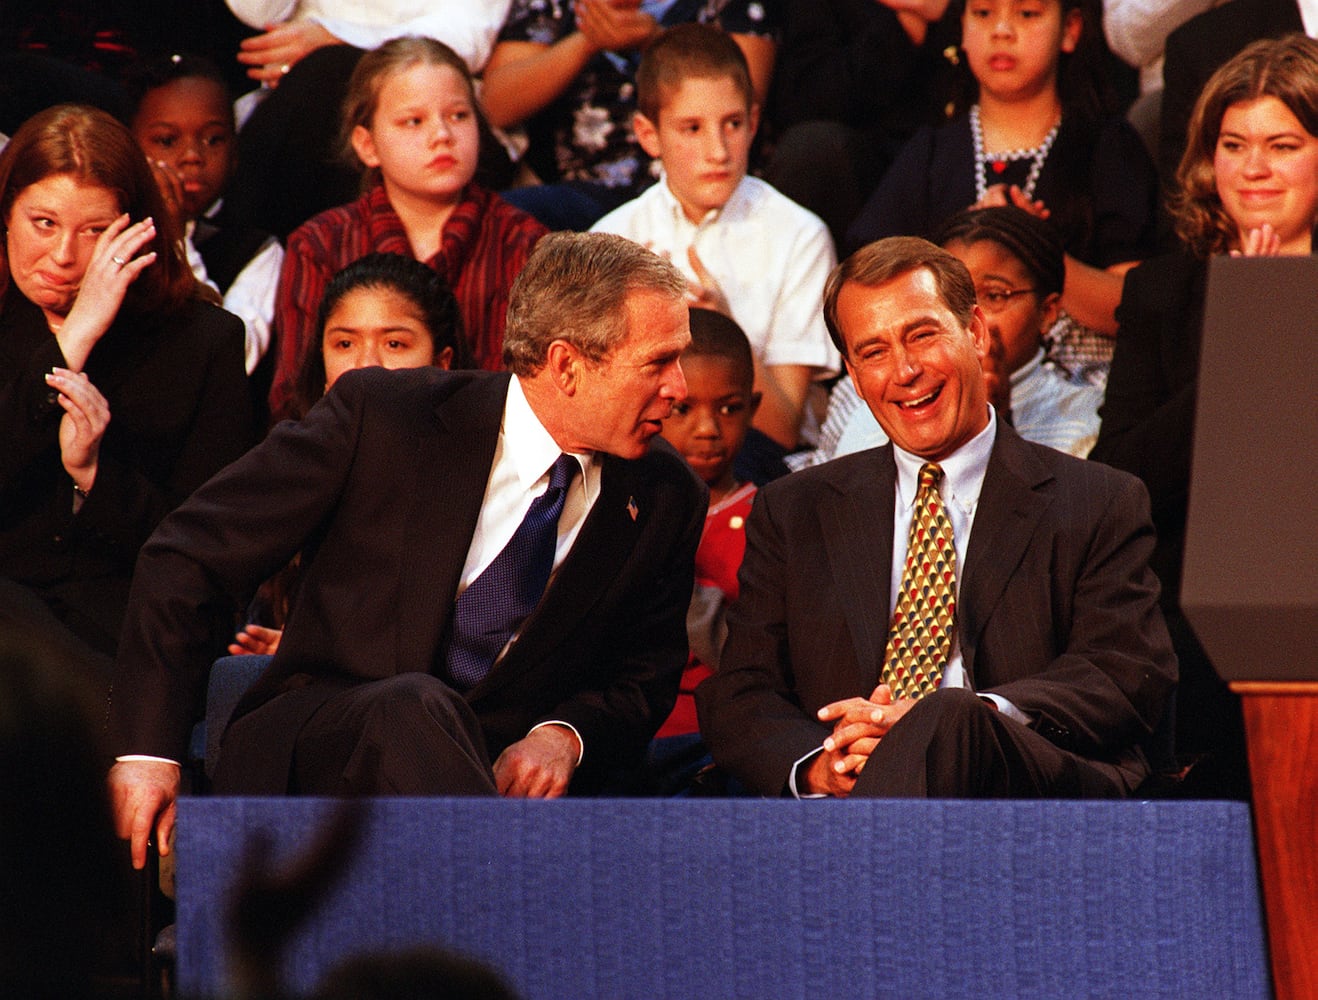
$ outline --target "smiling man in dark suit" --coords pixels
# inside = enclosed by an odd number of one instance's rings
[[[717,763],[759,794],[964,797],[1119,796],[1131,792],[1151,771],[1141,745],[1154,732],[1176,680],[1176,664],[1156,602],[1158,585],[1146,562],[1154,542],[1146,493],[1136,478],[1024,441],[990,409],[980,363],[990,338],[968,272],[956,258],[921,239],[895,238],[868,245],[838,266],[825,289],[825,316],[855,386],[893,443],[800,472],[761,489],[748,522],[746,553],[720,670],[696,691],[701,729]]]
[[[683,277],[664,260],[618,237],[562,233],[543,240],[512,290],[504,351],[511,374],[367,369],[345,375],[305,419],[276,427],[265,442],[207,484],[161,526],[141,552],[111,708],[112,747],[121,754],[109,779],[119,828],[140,865],[150,830],[166,845],[179,784],[178,761],[208,664],[201,609],[226,595],[240,598],[301,551],[303,581],[273,662],[242,701],[224,738],[216,778],[217,791],[264,794],[489,794],[549,796],[598,788],[611,769],[637,759],[673,703],[686,651],[685,617],[707,497],[681,459],[654,436],[686,389],[678,358],[690,339]],[[540,575],[521,610],[504,599]],[[523,565],[529,551],[539,552],[540,570]],[[504,582],[487,586],[501,565]]]

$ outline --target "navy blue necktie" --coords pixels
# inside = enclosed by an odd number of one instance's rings
[[[549,485],[543,494],[535,499],[507,545],[457,599],[452,620],[452,634],[446,659],[449,681],[459,690],[468,690],[484,678],[510,638],[540,601],[551,574],[557,539],[557,523],[564,505],[566,491],[580,464],[569,454],[561,454],[551,469]]]

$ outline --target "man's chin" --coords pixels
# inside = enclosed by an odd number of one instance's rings
[[[884,429],[893,444],[908,453],[932,461],[938,461],[932,456],[941,454],[947,450],[945,435],[936,432],[934,428],[914,426],[897,423]]]
[[[648,452],[651,442],[658,433],[639,433],[624,441],[615,442],[607,449],[608,453],[618,458],[628,460],[640,458]]]

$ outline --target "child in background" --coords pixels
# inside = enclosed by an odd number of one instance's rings
[[[747,57],[759,104],[768,96],[781,17],[775,4],[744,0],[514,0],[483,76],[483,99],[493,124],[504,129],[524,126],[530,144],[522,160],[542,183],[510,189],[506,197],[553,229],[585,230],[609,210],[632,198],[653,181],[649,160],[638,146],[630,124],[636,104],[636,68],[642,54],[664,29],[683,23],[708,24],[729,33]]]
[[[432,269],[408,256],[376,253],[358,259],[334,276],[325,290],[317,322],[318,338],[309,345],[297,376],[289,411],[291,419],[301,419],[345,371],[372,366],[394,369],[418,368],[432,365],[444,369],[467,366],[457,302],[442,280]],[[230,654],[272,654],[277,649],[288,607],[296,587],[298,558],[260,590],[250,617],[267,624],[249,624],[237,634],[229,648]]]
[[[1094,385],[1071,383],[1064,372],[1045,360],[1044,340],[1056,320],[1064,292],[1065,255],[1060,233],[1047,221],[1015,207],[1001,206],[964,211],[951,218],[936,236],[936,241],[965,264],[975,284],[977,300],[988,327],[991,343],[983,365],[988,381],[990,402],[1009,418],[1022,437],[1084,459],[1097,439],[1103,391]]]
[[[246,79],[260,84],[242,95],[234,106],[239,130],[239,163],[228,200],[235,217],[267,230],[284,240],[301,224],[324,210],[353,200],[359,195],[357,162],[336,156],[341,128],[341,108],[352,72],[363,53],[399,36],[410,35],[434,38],[457,51],[474,74],[480,74],[509,7],[507,0],[226,0],[235,21],[257,31],[242,39],[240,45],[221,50],[228,56],[237,51],[235,66],[244,66]],[[482,175],[504,183],[497,164],[508,164],[507,155],[490,136],[489,167]],[[226,3],[210,0],[215,7]]]
[[[1105,101],[1101,38],[1093,0],[963,0],[962,29],[963,62],[972,74],[975,103],[945,126],[920,129],[906,145],[848,232],[852,248],[892,234],[932,237],[947,218],[964,208],[1011,204],[1053,220],[1062,232],[1067,252],[1065,290],[1061,303],[1067,321],[1051,334],[1050,357],[1076,379],[1104,384],[1116,329],[1115,314],[1126,270],[1155,250],[1157,179],[1150,157],[1134,128]]]
[[[725,609],[738,594],[737,574],[745,548],[744,526],[756,491],[754,484],[738,482],[732,467],[760,400],[753,388],[754,364],[748,340],[736,323],[721,313],[694,307],[690,312],[692,342],[680,358],[689,393],[664,422],[662,434],[709,487],[710,501],[703,534],[697,551],[695,588],[687,619],[690,652],[675,708],[658,732],[647,761],[648,790],[663,795],[681,790],[709,758],[699,737],[693,693],[696,686],[717,669],[726,629],[724,622]]]
[[[220,203],[236,164],[236,139],[228,84],[220,69],[204,57],[179,53],[142,63],[129,74],[129,86],[136,99],[130,130],[155,169],[167,204],[177,211],[185,237],[185,248],[195,276],[219,291],[225,308],[243,320],[246,330],[246,370],[251,376],[269,347],[276,292],[284,251],[271,234],[225,223]]]
[[[269,402],[274,419],[288,416],[298,367],[308,343],[316,337],[315,317],[328,279],[344,266],[372,251],[404,254],[426,263],[445,279],[458,301],[470,355],[479,367],[498,371],[502,366],[502,344],[509,289],[545,227],[472,182],[479,149],[478,110],[472,80],[465,64],[450,48],[432,39],[408,36],[390,41],[361,57],[350,81],[344,108],[345,139],[366,170],[366,193],[356,202],[321,213],[291,234],[277,299],[276,326],[278,358]]]
[[[691,280],[691,304],[727,313],[747,333],[755,359],[755,388],[764,398],[753,426],[777,444],[780,454],[797,448],[811,383],[837,372],[837,355],[829,340],[820,309],[823,286],[837,258],[825,223],[757,178],[747,176],[748,159],[759,116],[744,55],[724,32],[702,25],[682,25],[668,30],[647,49],[637,73],[636,137],[649,154],[662,160],[663,179],[640,196],[603,217],[592,229],[623,235],[670,258]]]

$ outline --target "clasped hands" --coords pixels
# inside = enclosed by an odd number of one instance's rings
[[[621,52],[644,49],[660,30],[654,18],[640,10],[640,0],[575,0],[572,6],[577,29],[588,41],[595,50]]]
[[[1242,235],[1239,248],[1230,250],[1230,256],[1237,257],[1281,256],[1281,237],[1270,223],[1263,223],[1260,227],[1249,229]]]
[[[884,682],[876,687],[868,698],[855,697],[831,703],[819,709],[817,715],[820,721],[833,723],[833,732],[825,739],[822,750],[809,762],[804,778],[804,791],[813,794],[825,794],[841,798],[849,795],[870,755],[881,740],[915,703],[911,698],[894,699],[890,687]]]
[[[58,434],[62,464],[76,486],[84,492],[89,491],[97,477],[100,445],[111,418],[108,401],[82,370],[90,353],[116,319],[129,285],[157,259],[157,253],[149,249],[157,233],[151,218],[133,224],[125,213],[111,222],[98,238],[80,284],[79,292],[55,335],[68,366],[57,366],[44,376],[64,412]]]
[[[948,0],[877,0],[878,4],[892,9],[896,14],[899,22],[913,44],[918,47],[924,43],[929,25],[941,20],[949,5]]]
[[[293,65],[312,52],[327,45],[343,43],[318,22],[305,20],[267,25],[262,33],[242,40],[237,58],[238,62],[248,67],[246,75],[264,86],[276,87]]]
[[[1024,193],[1023,189],[1017,185],[999,184],[990,185],[986,190],[983,198],[969,207],[973,209],[979,209],[995,207],[1014,207],[1045,220],[1050,217],[1051,211],[1042,200],[1032,199]]]

